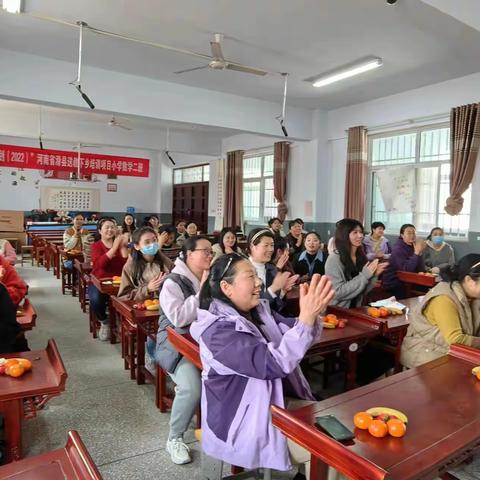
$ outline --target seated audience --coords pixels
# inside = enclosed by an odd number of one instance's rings
[[[214,253],[214,257],[212,260],[212,264],[217,260],[224,255],[228,254],[233,253],[243,254],[242,250],[238,247],[237,237],[234,230],[230,227],[226,227],[221,230],[218,243],[215,244],[211,247]]]
[[[401,362],[405,367],[413,368],[447,354],[451,344],[461,344],[480,349],[480,254],[469,254],[460,259],[457,265],[444,267],[440,272],[442,280],[426,294],[421,304],[409,314],[409,327],[402,344]]]
[[[290,261],[295,262],[300,254],[304,249],[304,236],[302,232],[303,228],[303,224],[300,219],[296,219],[289,222],[289,232],[286,237],[290,250]]]
[[[128,242],[129,244],[132,242],[133,238],[133,234],[137,227],[136,226],[136,221],[133,215],[128,213],[126,214],[125,214],[122,226],[122,233],[127,235]]]
[[[439,273],[442,268],[449,266],[453,266],[455,263],[454,252],[452,247],[444,241],[444,233],[443,229],[439,227],[434,227],[427,238],[426,247],[424,251],[423,256],[425,267],[434,273]]]
[[[159,217],[157,215],[153,214],[148,217],[146,217],[144,224],[144,226],[149,226],[152,228],[158,233],[158,232],[160,225]]]
[[[393,248],[389,261],[389,265],[384,274],[382,280],[382,285],[384,289],[390,291],[398,299],[403,299],[406,295],[405,285],[398,279],[397,272],[400,271],[417,272],[424,271],[424,264],[422,256],[425,248],[425,241],[416,239],[416,230],[414,225],[410,224],[403,224],[400,230],[400,236]]]
[[[142,227],[133,233],[133,247],[131,255],[123,267],[118,297],[122,299],[140,301],[153,298],[158,293],[160,285],[166,276],[173,268],[173,262],[160,251],[157,235],[151,227]]]
[[[22,329],[16,318],[16,313],[17,307],[12,300],[10,293],[2,282],[0,282],[0,355],[8,353],[23,352],[29,350],[27,342]]]
[[[326,257],[323,252],[323,246],[320,235],[315,232],[309,232],[305,237],[305,249],[293,264],[295,273],[299,274],[301,278],[306,276],[308,280],[312,278],[313,274],[317,273],[323,275],[325,272],[325,265]]]
[[[13,266],[2,256],[0,256],[0,284],[5,287],[14,305],[17,307],[26,295],[28,290],[27,284],[23,280],[18,274],[14,266]]]
[[[274,241],[274,251],[271,263],[276,266],[277,270],[280,272],[288,272],[292,275],[296,275],[292,264],[289,259],[289,246],[285,238],[282,237]]]
[[[382,259],[383,258],[388,258],[391,252],[391,248],[387,238],[384,237],[385,225],[381,222],[373,222],[371,226],[371,233],[366,235],[365,236],[363,242],[364,247],[367,258],[370,261],[376,258]]]
[[[180,219],[182,220],[178,220],[175,225],[176,226],[175,241],[181,236],[185,236],[184,235],[186,232],[186,228],[187,224],[186,220]]]
[[[175,228],[171,225],[163,225],[159,228],[158,235],[158,240],[160,249],[165,249],[178,248],[178,246],[175,242]]]
[[[325,274],[331,279],[335,292],[335,297],[331,304],[349,308],[358,307],[362,305],[364,297],[375,285],[378,276],[386,269],[387,263],[379,263],[378,259],[368,262],[362,246],[363,236],[363,226],[359,221],[347,218],[337,222],[335,237],[335,252],[327,257],[325,268]]]
[[[277,241],[283,237],[282,233],[283,223],[278,217],[273,217],[275,218],[271,218],[268,222],[268,226],[274,235],[274,240]]]
[[[200,308],[197,321],[191,325],[191,334],[199,343],[203,369],[202,378],[202,437],[201,446],[206,455],[249,469],[264,467],[287,471],[291,466],[286,437],[271,424],[270,405],[285,406],[285,396],[313,401],[314,397],[299,367],[300,362],[320,332],[321,328],[318,317],[333,296],[332,286],[326,277],[314,276],[310,285],[304,284],[300,287],[300,313],[298,319],[283,317],[271,310],[268,302],[259,298],[262,284],[251,264],[235,253],[221,258],[212,266],[211,272],[200,293]]]
[[[97,223],[97,236],[101,237],[91,246],[92,274],[100,279],[115,276],[120,276],[124,265],[128,257],[127,240],[126,235],[120,235],[114,236],[117,232],[116,225],[112,218],[104,217]],[[88,287],[88,292],[90,303],[90,307],[101,324],[99,332],[99,339],[105,341],[110,337],[110,327],[106,312],[109,296],[101,293],[92,283]]]
[[[195,223],[192,222],[187,225],[186,230],[183,236],[179,236],[176,241],[177,245],[181,247],[185,241],[189,238],[194,237],[198,235],[197,226]]]
[[[17,258],[15,249],[13,247],[9,241],[5,239],[0,239],[0,256],[4,257],[11,265],[15,265]]]
[[[300,276],[292,275],[288,272],[278,272],[276,267],[271,262],[274,249],[274,234],[268,229],[257,228],[252,230],[249,234],[248,239],[248,248],[249,258],[262,282],[261,297],[267,299],[275,310],[281,310],[284,305],[283,299],[286,294],[293,286]]]
[[[154,354],[156,360],[162,368],[167,371],[175,384],[175,395],[171,409],[170,426],[166,449],[170,455],[173,463],[178,464],[190,463],[191,459],[188,446],[184,442],[183,435],[187,430],[198,406],[201,390],[200,371],[188,360],[179,354],[168,340],[166,327],[173,327],[181,333],[187,333],[190,326],[197,318],[200,288],[207,278],[211,260],[213,255],[211,244],[205,237],[196,236],[186,240],[182,248],[181,254],[176,260],[173,270],[163,283],[160,292],[160,299],[161,310]],[[151,355],[151,342],[147,347]]]
[[[74,216],[73,221],[73,225],[65,230],[63,235],[63,239],[64,247],[67,252],[73,251],[78,252],[83,252],[86,241],[87,243],[87,238],[90,232],[86,229],[82,228],[84,222],[84,218],[83,214],[79,213]]]

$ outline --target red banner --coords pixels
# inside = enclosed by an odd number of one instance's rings
[[[51,150],[0,144],[0,167],[11,167],[15,168],[77,172],[78,170],[78,153],[58,150]],[[81,163],[80,168],[81,175],[96,173],[94,174],[114,174],[120,176],[149,177],[149,160],[144,158],[128,157],[87,153],[82,152],[80,156]]]

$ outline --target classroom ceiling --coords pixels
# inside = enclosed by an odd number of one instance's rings
[[[209,43],[215,33],[224,33],[223,52],[227,59],[275,72],[290,73],[288,103],[299,107],[332,109],[467,75],[480,70],[480,31],[421,0],[398,0],[397,5],[388,5],[385,0],[227,0],[134,0],[25,0],[26,12],[71,21],[82,20],[94,27],[176,47],[210,54]],[[200,70],[175,76],[174,71],[204,65],[202,59],[86,32],[84,38],[84,63],[109,70],[128,73],[202,88],[272,101],[280,103],[283,91],[283,79],[276,75],[262,77],[229,71]],[[77,62],[78,29],[22,15],[14,15],[1,12],[0,17],[0,47],[72,62]],[[384,67],[318,90],[302,80],[369,55],[383,57]]]

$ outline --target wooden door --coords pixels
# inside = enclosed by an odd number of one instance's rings
[[[194,222],[202,233],[207,233],[208,229],[208,182],[198,182],[196,183],[173,185],[173,217],[175,223],[178,219],[183,219],[189,222]]]

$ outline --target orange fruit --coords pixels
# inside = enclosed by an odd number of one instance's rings
[[[383,307],[382,306],[379,310],[380,316],[381,317],[383,318],[389,316],[390,314],[389,310],[387,308]]]
[[[28,371],[32,369],[32,362],[29,360],[24,358],[20,358],[16,360],[18,360],[18,363],[24,367],[25,371]]]
[[[6,374],[12,377],[20,377],[25,372],[25,368],[21,364],[17,363],[12,365],[6,369]]]
[[[5,368],[7,368],[13,365],[15,365],[19,363],[17,359],[13,358],[11,359],[7,359],[4,364],[3,364]]]
[[[406,431],[406,427],[404,423],[400,420],[396,419],[392,419],[387,422],[388,433],[392,436],[395,437],[402,437],[405,435]]]
[[[388,428],[386,423],[380,420],[373,420],[370,424],[368,428],[369,433],[373,436],[378,438],[382,438],[386,436],[388,432]]]
[[[325,317],[325,321],[328,323],[330,323],[336,326],[338,324],[338,320],[336,316],[337,315],[331,314],[327,314]]]
[[[354,425],[358,428],[363,430],[367,430],[372,422],[373,421],[373,417],[369,414],[365,412],[359,412],[354,415]]]
[[[480,379],[480,370],[479,370],[476,375],[476,377],[479,381]]]
[[[153,300],[148,299],[144,301],[144,306],[147,307],[153,305],[154,305]]]
[[[373,317],[378,318],[380,317],[380,310],[376,308],[373,307],[369,307],[367,310],[367,314]]]
[[[152,301],[152,305],[159,305],[159,300],[157,299],[153,299]]]

